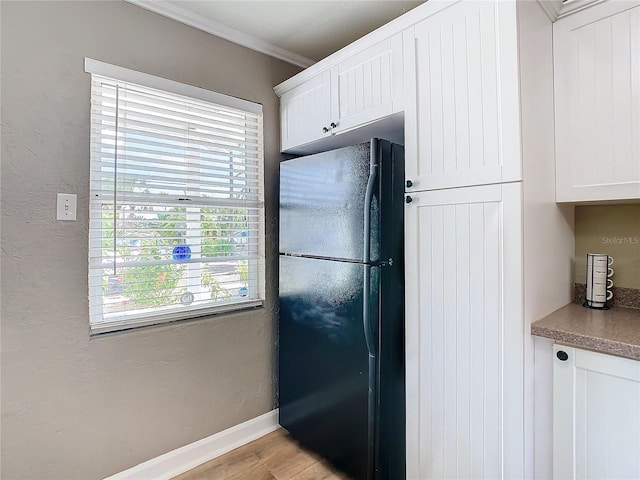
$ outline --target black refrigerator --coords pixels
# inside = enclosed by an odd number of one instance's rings
[[[322,455],[336,467],[356,480],[405,479],[404,291],[403,225],[404,177],[404,147],[383,140],[373,139],[367,143],[284,161],[280,165],[279,345],[278,352],[279,390],[279,422],[301,445]]]

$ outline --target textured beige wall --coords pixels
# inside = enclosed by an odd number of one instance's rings
[[[632,205],[588,206],[577,206],[575,212],[575,254],[576,258],[575,281],[579,283],[585,283],[586,253],[603,253],[614,257],[614,273],[613,280],[616,287],[640,289],[640,204]]]
[[[123,2],[1,2],[2,234],[2,463],[2,479],[94,479],[106,476],[264,413],[274,407],[274,360],[277,260],[278,101],[271,87],[299,72],[298,68],[222,40]],[[265,309],[92,339],[88,337],[87,256],[89,168],[89,111],[90,77],[82,70],[85,56],[264,104],[266,173],[267,300]],[[78,222],[55,221],[56,192],[78,193]]]

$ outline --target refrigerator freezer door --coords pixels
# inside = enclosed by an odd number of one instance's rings
[[[370,382],[369,357],[365,339],[363,319],[363,285],[365,269],[370,269],[372,281],[370,307],[374,330],[377,325],[377,292],[378,268],[360,264],[280,255],[279,387],[279,406],[280,424],[289,431],[296,440],[327,458],[336,466],[355,479],[372,478],[373,432],[369,430],[373,413],[369,409],[369,389],[375,386],[375,371]]]
[[[280,170],[280,252],[297,255],[347,259],[362,261],[363,257],[364,231],[364,205],[370,166],[370,144],[367,143],[281,162]],[[378,208],[374,198],[372,210]],[[374,222],[370,229],[377,228]]]

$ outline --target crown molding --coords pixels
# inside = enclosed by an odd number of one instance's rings
[[[267,42],[245,33],[193,13],[181,7],[159,0],[124,0],[129,3],[172,19],[242,46],[279,59],[294,65],[306,68],[313,65],[315,61]]]
[[[554,22],[561,18],[585,9],[602,2],[607,1],[605,0],[537,0],[543,10],[552,22]]]
[[[547,16],[552,22],[556,21],[560,13],[563,4],[562,0],[538,0],[538,3]]]

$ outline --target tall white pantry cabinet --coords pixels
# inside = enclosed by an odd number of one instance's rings
[[[534,456],[534,403],[550,404],[551,386],[542,387],[537,400],[533,389],[534,369],[529,323],[570,302],[570,266],[567,261],[573,255],[572,214],[561,211],[555,203],[554,179],[552,25],[537,2],[484,2],[462,1],[418,23],[405,33],[405,130],[408,186],[405,214],[406,250],[406,269],[407,479],[468,478],[531,478],[550,471],[550,444]]]
[[[421,21],[405,32],[405,130],[407,167],[406,248],[406,273],[407,479],[466,478],[530,478],[551,470],[550,445],[535,453],[540,465],[534,465],[534,423],[546,420],[534,418],[534,403],[540,403],[545,411],[551,401],[550,368],[547,385],[534,392],[534,346],[529,333],[530,322],[570,302],[570,259],[573,255],[572,215],[555,204],[554,175],[552,23],[536,2],[484,2],[462,1]]]
[[[274,88],[281,100],[282,151],[313,151],[312,136],[330,135],[330,149],[340,145],[340,137],[354,139],[340,132],[342,118],[332,132],[322,131],[328,117],[311,119],[313,134],[293,142],[291,116],[307,92],[340,89],[340,83],[326,75],[342,64],[353,70],[355,82],[371,83],[373,93],[381,84],[393,85],[390,102],[377,103],[347,98],[331,105],[360,105],[348,125],[351,136],[361,124],[368,127],[403,112],[407,187],[406,191],[405,228],[407,447],[407,479],[463,478],[551,478],[552,361],[534,363],[534,353],[550,360],[552,344],[533,345],[529,324],[566,304],[571,300],[571,259],[573,255],[572,211],[555,204],[553,69],[552,23],[538,2],[492,1],[429,1]],[[381,65],[389,61],[390,78],[371,74],[379,70],[365,66],[372,60]],[[317,99],[336,97],[318,93]],[[322,102],[313,104],[320,113]]]

